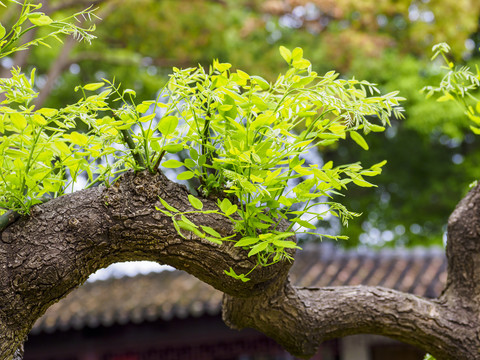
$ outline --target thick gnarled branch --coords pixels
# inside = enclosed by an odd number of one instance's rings
[[[448,238],[446,252],[448,263],[448,274],[446,288],[442,298],[451,303],[478,309],[480,302],[480,184],[473,188],[458,205],[450,217],[448,224]]]
[[[275,293],[265,294],[247,299],[236,298],[226,295],[223,304],[223,317],[225,322],[235,328],[254,328],[273,338],[291,353],[299,357],[308,359],[316,353],[320,344],[327,340],[357,334],[374,334],[386,336],[417,346],[437,356],[437,360],[458,359],[478,359],[478,351],[472,352],[478,342],[477,335],[478,321],[471,319],[466,311],[454,310],[438,302],[381,287],[353,286],[314,288],[295,288],[288,282]]]
[[[254,271],[252,280],[244,284],[226,275],[223,271],[233,267],[237,273],[246,273],[255,266],[255,261],[247,257],[245,251],[228,243],[220,245],[192,236],[185,239],[178,236],[171,219],[154,208],[160,205],[159,196],[180,210],[193,210],[188,200],[188,192],[185,187],[170,181],[161,174],[152,175],[145,171],[137,174],[131,172],[126,174],[113,186],[107,189],[100,187],[73,193],[32,208],[30,216],[22,218],[3,231],[0,243],[0,331],[3,337],[0,343],[0,359],[8,358],[13,355],[13,350],[22,342],[34,323],[48,308],[86,280],[90,274],[115,262],[134,260],[149,260],[167,264],[186,271],[226,293],[241,297],[259,293],[282,273],[285,278],[290,265],[280,264],[266,268],[259,268]],[[191,219],[198,224],[212,227],[224,235],[233,234],[232,224],[222,216],[198,214]],[[216,204],[210,200],[203,200],[205,209],[217,209]]]
[[[0,248],[0,359],[12,359],[34,323],[49,306],[83,283],[91,273],[114,262],[133,260],[150,260],[168,264],[188,272],[227,294],[224,303],[224,320],[234,328],[253,327],[267,334],[292,353],[305,358],[315,353],[320,343],[330,338],[360,333],[382,334],[421,347],[441,359],[480,359],[479,315],[477,294],[480,245],[479,232],[480,189],[476,188],[460,203],[450,220],[448,245],[449,277],[447,289],[439,300],[428,300],[384,288],[358,287],[299,289],[292,287],[287,276],[291,264],[284,262],[265,268],[258,268],[250,275],[251,281],[244,283],[223,274],[231,266],[238,273],[245,273],[255,266],[254,260],[247,257],[247,252],[228,243],[219,245],[191,236],[185,239],[178,236],[170,218],[154,208],[160,205],[159,196],[181,211],[193,210],[189,202],[187,189],[168,180],[161,174],[152,175],[146,172],[127,173],[111,188],[98,187],[67,195],[33,208],[29,216],[21,218],[1,233]],[[224,235],[233,234],[232,224],[223,217],[213,214],[198,214],[191,220],[198,224],[212,227]],[[204,210],[217,209],[214,201],[203,199]]]

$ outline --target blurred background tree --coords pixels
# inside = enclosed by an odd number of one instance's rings
[[[426,101],[420,90],[423,86],[437,82],[441,76],[439,66],[429,60],[431,46],[440,40],[451,44],[453,56],[473,67],[479,62],[480,31],[479,27],[480,3],[476,0],[310,0],[101,0],[93,1],[52,0],[44,2],[44,11],[53,17],[91,5],[98,6],[97,38],[90,47],[65,38],[62,46],[40,47],[19,53],[15,58],[3,58],[3,77],[12,65],[29,70],[31,63],[38,67],[37,83],[41,91],[36,105],[60,106],[75,100],[72,90],[77,85],[116,77],[125,88],[136,89],[138,100],[151,99],[166,80],[172,66],[187,67],[199,64],[207,66],[214,57],[233,64],[238,68],[257,73],[270,80],[286,68],[278,52],[278,46],[301,47],[320,74],[335,68],[347,77],[353,75],[379,84],[383,92],[399,90],[406,100],[406,120],[393,123],[385,134],[368,137],[370,151],[363,153],[352,141],[342,143],[335,152],[321,152],[323,161],[346,162],[361,160],[366,166],[388,159],[383,175],[376,178],[376,189],[350,188],[347,198],[350,210],[363,212],[362,217],[350,223],[348,228],[340,229],[334,219],[324,224],[332,232],[341,232],[352,237],[341,246],[405,246],[442,244],[447,218],[472,181],[480,176],[480,146],[468,128],[468,122],[461,109],[449,102]],[[1,21],[6,27],[15,14],[15,6],[0,9]]]

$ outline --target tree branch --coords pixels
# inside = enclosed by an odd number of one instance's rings
[[[244,299],[225,296],[223,306],[223,319],[229,325],[236,328],[254,328],[266,334],[275,340],[295,356],[308,359],[316,353],[320,344],[324,341],[334,338],[357,334],[376,334],[390,337],[413,345],[423,349],[436,356],[437,360],[446,359],[477,359],[479,355],[476,350],[478,321],[472,321],[467,312],[455,311],[437,302],[389,289],[378,287],[354,286],[318,288],[316,289],[296,288],[287,283],[275,295],[271,294]]]
[[[186,239],[179,237],[169,218],[154,208],[162,206],[158,199],[159,195],[173,206],[183,211],[192,210],[185,187],[170,181],[161,174],[151,175],[146,171],[135,174],[131,172],[127,173],[110,188],[97,187],[66,195],[31,209],[31,215],[20,219],[2,232],[0,244],[0,331],[0,359],[8,359],[23,341],[35,322],[51,304],[55,303],[84,282],[90,274],[115,262],[134,260],[149,260],[167,264],[185,270],[222,291],[235,296],[246,296],[260,293],[282,274],[285,278],[291,264],[279,264],[266,268],[257,269],[251,274],[256,277],[247,283],[241,283],[223,273],[231,266],[239,273],[246,273],[255,266],[255,261],[247,257],[247,252],[228,243],[220,245],[192,236]],[[191,218],[196,224],[209,226],[226,236],[233,233],[232,225],[222,215],[200,215]],[[205,210],[218,208],[212,200],[203,200]]]
[[[473,188],[458,205],[450,217],[448,224],[448,238],[446,252],[448,263],[448,274],[446,288],[442,298],[451,303],[469,307],[478,307],[480,303],[480,184]]]
[[[480,188],[475,188],[459,205],[450,219],[448,248],[449,270],[448,288],[439,300],[430,300],[379,287],[349,287],[310,289],[293,287],[287,278],[291,263],[283,262],[264,268],[258,268],[249,275],[251,281],[244,283],[225,275],[223,271],[233,267],[237,273],[246,273],[255,266],[255,260],[248,257],[246,251],[229,243],[218,245],[191,235],[185,239],[178,236],[170,218],[154,208],[161,207],[159,196],[181,211],[192,211],[186,187],[167,180],[161,173],[152,175],[145,171],[125,173],[111,188],[98,187],[63,196],[32,208],[29,216],[22,217],[0,233],[0,359],[12,359],[35,322],[49,306],[83,283],[91,273],[112,263],[131,260],[150,260],[171,265],[188,272],[226,294],[224,301],[224,320],[234,328],[253,327],[273,338],[293,354],[306,358],[314,353],[321,342],[334,337],[360,333],[382,334],[421,347],[440,359],[480,359],[480,321],[477,292],[477,262],[479,247],[477,226],[480,222]],[[198,225],[210,226],[225,236],[233,234],[232,224],[218,214],[197,214],[190,219]],[[214,201],[203,199],[204,210],[217,209]]]

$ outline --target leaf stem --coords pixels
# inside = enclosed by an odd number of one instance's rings
[[[143,159],[137,151],[136,146],[130,134],[127,129],[122,129],[120,131],[125,142],[131,151],[133,157],[138,166],[145,168],[145,163]]]

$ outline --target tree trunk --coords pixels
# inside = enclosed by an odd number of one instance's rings
[[[0,359],[18,359],[21,353],[20,348],[34,323],[48,308],[84,282],[90,274],[115,262],[131,260],[151,260],[184,270],[225,293],[223,316],[226,323],[235,328],[253,327],[271,337],[291,353],[299,357],[307,358],[313,355],[322,341],[336,337],[362,333],[382,334],[418,346],[440,359],[480,359],[480,346],[478,300],[479,225],[480,188],[474,188],[458,206],[449,222],[449,235],[447,251],[449,275],[446,290],[438,300],[430,300],[380,287],[297,288],[291,285],[287,275],[292,264],[284,262],[265,268],[258,268],[250,274],[251,281],[244,283],[223,274],[231,267],[238,273],[247,273],[256,263],[246,256],[248,252],[227,242],[218,245],[191,235],[186,239],[179,237],[169,217],[156,210],[155,206],[161,207],[158,195],[180,210],[191,210],[187,189],[166,179],[162,174],[128,172],[110,188],[98,187],[63,196],[33,208],[30,215],[21,218],[2,232],[0,247]],[[195,224],[210,226],[226,236],[233,233],[232,225],[222,217],[214,214],[199,214],[190,218]],[[203,199],[205,210],[218,208],[213,200]]]

